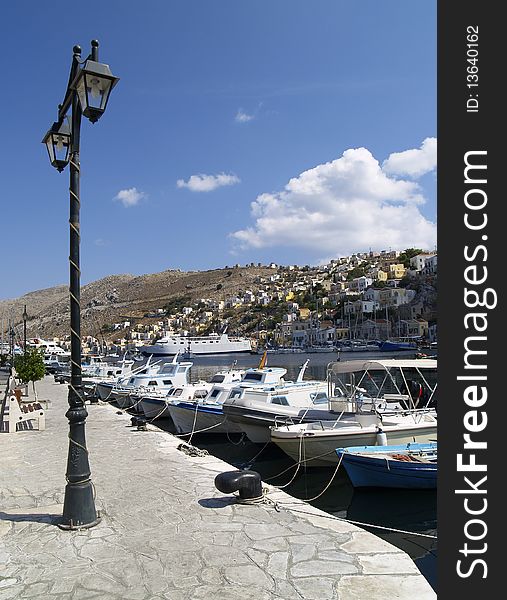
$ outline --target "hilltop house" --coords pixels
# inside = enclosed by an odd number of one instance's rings
[[[437,273],[437,254],[428,257],[425,262],[422,272],[425,275],[436,275]]]
[[[389,269],[388,273],[389,279],[402,279],[405,274],[406,270],[403,264],[399,263],[396,263],[389,265]]]
[[[354,292],[361,293],[365,291],[369,287],[373,284],[373,279],[365,276],[355,278],[351,280],[349,284],[349,289]]]
[[[426,260],[435,254],[433,253],[422,253],[415,256],[410,259],[410,265],[413,270],[420,271],[425,267]]]
[[[397,334],[400,337],[427,337],[428,333],[428,322],[423,319],[411,319],[409,320],[401,320],[396,324]]]
[[[390,321],[383,319],[368,319],[362,323],[359,327],[359,332],[360,336],[364,339],[388,339],[391,335],[391,325]]]
[[[382,307],[397,307],[403,304],[407,304],[414,298],[416,294],[415,290],[412,290],[404,288],[392,288],[369,288],[363,295],[364,300],[373,301],[377,302]]]
[[[357,300],[354,302],[349,302],[345,304],[343,308],[344,310],[343,314],[346,316],[352,315],[365,314],[365,313],[370,314],[379,308],[378,302],[373,301],[361,300]]]

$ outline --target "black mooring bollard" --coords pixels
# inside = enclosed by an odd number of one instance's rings
[[[263,497],[261,475],[254,471],[249,470],[224,472],[215,477],[215,487],[220,491],[226,493],[239,492],[239,497],[243,500],[253,499]]]

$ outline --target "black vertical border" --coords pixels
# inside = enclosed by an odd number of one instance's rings
[[[507,530],[503,508],[507,503],[500,488],[507,479],[507,468],[503,466],[502,444],[507,426],[505,407],[507,399],[507,328],[502,317],[507,258],[507,232],[502,207],[507,205],[506,192],[499,187],[507,169],[500,146],[507,129],[501,89],[505,78],[507,53],[504,45],[507,37],[500,13],[501,4],[490,1],[438,0],[438,11],[438,304],[439,404],[438,409],[439,449],[438,514],[438,598],[456,600],[500,598],[507,594],[500,575],[507,573],[502,542]],[[480,541],[467,540],[464,530],[466,522],[474,517],[465,512],[464,495],[456,494],[455,490],[464,488],[464,475],[477,482],[478,474],[458,473],[457,454],[463,452],[464,416],[468,409],[463,400],[464,384],[455,378],[464,374],[464,341],[467,336],[464,321],[466,311],[487,313],[488,329],[482,335],[486,335],[488,401],[482,409],[487,413],[488,423],[486,429],[472,437],[488,441],[487,449],[476,452],[477,463],[487,463],[487,484],[487,495],[470,495],[470,506],[480,507],[483,497],[487,498],[488,508],[481,517],[488,526],[487,536]],[[464,180],[465,152],[487,150],[487,185],[480,186],[487,192],[488,227],[478,233],[468,230],[464,223],[464,194],[468,188]],[[488,267],[488,281],[481,289],[492,287],[499,295],[496,309],[465,309],[463,288],[468,287],[464,279],[464,270],[469,265],[464,256],[465,245],[472,249],[482,243],[487,247],[487,261],[481,251],[475,264]],[[478,26],[478,88],[467,88],[467,43],[467,29]],[[462,570],[467,572],[475,558],[486,560],[488,577],[483,578],[485,569],[477,563],[468,577],[460,577],[457,572],[457,561],[463,559]],[[478,97],[478,112],[467,112],[467,99]],[[476,551],[487,545],[487,551],[463,556],[464,543]],[[468,530],[478,535],[480,529],[478,525]]]

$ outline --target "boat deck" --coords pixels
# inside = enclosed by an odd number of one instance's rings
[[[54,525],[62,511],[67,449],[66,386],[57,385],[48,377],[36,385],[41,399],[50,398],[52,402],[46,416],[46,430],[0,434],[1,463],[0,478],[0,600],[32,597],[69,599],[194,600],[217,597],[224,600],[337,599],[343,600],[396,598],[426,600],[437,596],[407,554],[377,537],[278,491],[269,495],[280,504],[278,512],[272,504],[240,505],[214,488],[214,477],[220,472],[231,470],[231,466],[211,456],[194,457],[177,450],[180,440],[150,425],[147,432],[130,427],[130,415],[120,414],[108,404],[88,406],[87,439],[97,507],[103,516],[99,525],[84,531],[64,532]]]

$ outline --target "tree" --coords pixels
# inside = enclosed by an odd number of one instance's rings
[[[28,384],[31,381],[33,385],[34,395],[37,400],[37,395],[35,386],[35,382],[41,380],[45,374],[45,367],[42,352],[35,348],[27,348],[25,353],[15,357],[14,362],[14,367],[18,376],[24,384]]]
[[[359,265],[348,272],[347,276],[347,280],[349,281],[355,278],[365,276],[367,266],[365,265]]]
[[[399,262],[403,264],[406,268],[410,268],[410,259],[419,254],[423,252],[423,250],[419,248],[408,248],[399,254],[398,258]]]

